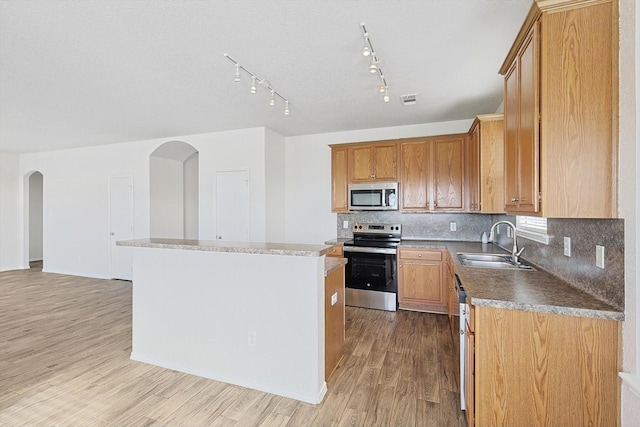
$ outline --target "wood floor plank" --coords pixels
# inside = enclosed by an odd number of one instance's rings
[[[457,343],[449,331],[446,316],[405,311],[392,312],[346,307],[345,356],[327,384],[328,391],[322,404],[313,405],[130,360],[132,283],[125,281],[107,280],[43,273],[37,268],[0,273],[0,426],[41,425],[89,426],[296,426],[465,426],[464,414],[459,408]]]

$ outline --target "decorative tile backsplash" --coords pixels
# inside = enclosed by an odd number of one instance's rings
[[[550,244],[546,245],[519,237],[517,246],[526,248],[522,258],[565,280],[580,289],[622,310],[624,309],[624,219],[548,219],[548,233],[550,237]],[[403,227],[402,234],[405,239],[445,240],[454,241],[480,241],[483,230],[489,232],[492,224],[500,220],[509,220],[515,224],[515,217],[503,215],[424,213],[404,213],[397,211],[386,211],[382,212],[363,212],[343,213],[337,215],[337,238],[352,238],[351,228],[355,222],[372,223],[400,223]],[[596,266],[596,245],[605,246],[605,270]],[[496,244],[511,251],[512,239],[505,233],[500,233]],[[564,236],[571,238],[571,257],[564,256]],[[348,221],[349,228],[343,229],[343,221]],[[456,231],[451,231],[451,223],[455,223]]]

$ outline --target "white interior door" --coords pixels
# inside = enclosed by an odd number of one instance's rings
[[[217,172],[216,199],[216,238],[227,241],[249,241],[249,190],[248,171]]]
[[[133,258],[133,248],[129,247],[116,246],[116,242],[120,240],[129,240],[134,238],[134,229],[133,188],[132,177],[110,177],[109,182],[109,206],[110,228],[110,274],[113,279],[132,280]]]

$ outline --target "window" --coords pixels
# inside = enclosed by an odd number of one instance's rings
[[[547,233],[547,218],[541,217],[517,216],[516,221],[517,236],[545,244],[549,245],[549,236]]]

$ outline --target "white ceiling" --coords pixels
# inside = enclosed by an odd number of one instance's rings
[[[287,136],[468,119],[478,114],[494,112],[502,102],[502,77],[497,73],[530,7],[531,0],[214,0],[58,1],[0,0],[0,151],[30,152],[151,139],[263,126]],[[268,92],[259,87],[256,95],[249,94],[249,79],[244,74],[242,83],[233,83],[235,68],[222,54],[228,53],[290,100],[291,115],[284,117],[282,104],[270,108]],[[391,102],[385,104],[377,91],[378,79],[368,72],[369,61],[361,53],[363,42],[360,23],[365,22],[388,80]],[[417,105],[403,108],[398,96],[417,93]]]

